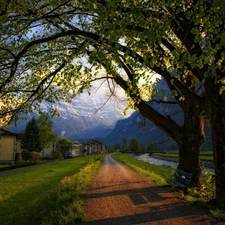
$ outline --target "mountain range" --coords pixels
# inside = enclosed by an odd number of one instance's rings
[[[103,141],[109,146],[117,144],[123,144],[124,139],[128,144],[130,139],[134,138],[146,146],[152,143],[157,145],[158,149],[163,150],[177,150],[178,148],[177,144],[166,134],[151,122],[136,111],[128,118],[124,119],[117,122],[114,129]],[[183,125],[183,115],[181,110],[178,104],[168,104],[158,103],[155,101],[151,101],[150,105],[157,111],[163,115],[168,116],[175,121],[179,125]],[[153,97],[154,100],[162,100],[166,95],[168,102],[175,101],[171,97],[171,92],[164,80],[159,81],[157,84],[155,89],[159,91]],[[208,149],[212,148],[211,131],[209,125],[205,124],[206,141],[203,147]]]
[[[162,150],[167,149],[177,149],[176,143],[167,135],[150,121],[142,116],[136,110],[130,117],[122,120],[118,121],[112,133],[107,136],[104,141],[109,145],[111,145],[119,140],[118,144],[121,144],[124,139],[129,143],[129,140],[133,138],[138,140],[138,141],[146,146],[152,143],[156,144],[158,148]],[[181,124],[183,119],[182,115],[181,110],[177,104],[159,104],[154,101],[151,103],[149,103],[152,107],[162,114],[166,116],[168,115],[179,124]],[[164,90],[154,95],[154,100],[162,100],[164,95],[166,95],[168,99],[172,101],[170,98],[170,91],[166,84],[164,80],[162,80],[156,85],[157,90]]]
[[[167,135],[152,123],[136,111],[135,111],[126,119],[122,111],[125,107],[125,103],[117,100],[118,99],[113,98],[108,101],[105,93],[101,92],[93,91],[91,95],[84,93],[81,95],[74,98],[70,103],[64,102],[59,102],[54,104],[44,103],[41,106],[41,110],[48,113],[54,108],[60,113],[60,116],[52,118],[53,126],[53,132],[57,134],[61,137],[65,137],[71,140],[76,140],[80,142],[84,142],[90,139],[96,139],[108,146],[114,146],[117,144],[121,144],[125,139],[128,144],[133,137],[146,146],[151,143],[157,144],[158,148],[162,150],[167,149],[177,149],[176,143]],[[181,110],[177,104],[159,104],[152,101],[151,106],[164,115],[168,115],[179,124],[182,124],[183,119]],[[21,115],[17,126],[12,125],[8,128],[13,132],[19,132],[25,129],[27,123],[32,117],[37,118],[39,114],[35,113],[33,113],[26,115]],[[163,80],[157,84],[157,89],[162,89],[165,91],[155,95],[155,99],[162,99],[164,94],[166,94],[169,100],[170,91]],[[210,128],[206,126],[207,141],[205,145],[207,148],[211,147]]]
[[[65,137],[72,140],[77,140],[83,142],[89,139],[101,138],[102,139],[112,132],[117,121],[125,117],[122,111],[125,107],[124,102],[120,103],[117,99],[113,98],[108,99],[104,92],[96,92],[94,90],[90,96],[87,92],[75,97],[71,102],[60,102],[52,104],[46,102],[41,104],[41,111],[48,113],[50,113],[53,108],[57,110],[60,114],[60,116],[54,117],[52,118],[53,126],[53,132],[57,134],[61,137]],[[19,115],[18,123],[15,125],[11,125],[8,129],[13,132],[20,132],[25,129],[28,122],[32,117],[37,118],[38,114],[34,112],[26,115]]]

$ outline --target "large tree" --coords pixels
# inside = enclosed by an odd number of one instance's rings
[[[117,3],[98,2],[98,4],[94,2],[88,1],[83,5],[83,3],[72,5],[73,1],[61,1],[54,5],[54,2],[48,1],[43,4],[38,4],[32,11],[28,2],[26,13],[21,13],[18,6],[16,11],[12,13],[6,12],[8,16],[5,23],[10,22],[11,26],[17,26],[14,30],[9,33],[7,29],[3,30],[4,37],[11,38],[11,42],[6,41],[3,37],[3,45],[2,52],[7,53],[6,62],[2,67],[2,73],[6,75],[2,81],[2,99],[4,106],[2,109],[2,115],[13,115],[19,110],[24,108],[27,110],[31,106],[36,106],[35,99],[53,101],[65,95],[60,95],[62,91],[67,96],[73,89],[73,93],[78,93],[89,86],[89,82],[94,78],[92,66],[99,70],[99,65],[104,67],[108,74],[105,78],[115,80],[126,92],[133,102],[135,107],[146,117],[158,126],[177,142],[181,153],[179,168],[189,172],[194,173],[192,185],[199,186],[200,169],[199,154],[201,147],[205,140],[203,129],[202,110],[189,109],[186,105],[179,101],[185,113],[184,118],[191,117],[194,123],[190,123],[186,118],[183,126],[179,126],[172,120],[160,114],[145,102],[140,94],[142,88],[138,88],[138,81],[144,78],[147,88],[150,78],[146,75],[146,71],[161,73],[161,66],[164,70],[166,64],[164,63],[157,67],[152,59],[146,58],[146,46],[152,47],[150,42],[145,45],[136,46],[136,39],[128,35],[135,32],[138,36],[140,32],[132,29],[133,25],[136,30],[136,24],[135,20],[127,21],[127,17],[136,17],[136,9],[129,2],[118,7]],[[113,69],[115,65],[128,75],[126,79]],[[82,60],[84,56],[89,59],[89,64],[84,64],[76,59],[80,57]],[[8,103],[15,98],[19,98],[18,105],[12,105]],[[168,85],[173,89],[176,89],[174,85],[170,83],[170,72],[167,76]],[[108,14],[110,7],[116,7],[118,11],[114,13]],[[143,74],[137,73],[138,70],[143,70]],[[78,87],[67,91],[72,86]],[[144,7],[142,13],[147,13]],[[23,25],[17,27],[18,23],[22,23]],[[181,95],[176,95],[178,101]],[[38,10],[39,16],[35,15]],[[121,13],[123,13],[123,18],[121,19]],[[22,40],[18,42],[18,37]],[[120,39],[125,44],[122,45]],[[199,137],[196,143],[196,137]],[[101,9],[96,8],[98,5]],[[189,158],[188,162],[185,157]],[[14,35],[12,39],[12,32]],[[6,86],[10,88],[5,89]]]
[[[32,1],[19,3],[11,1],[3,6],[0,13],[1,17],[1,62],[0,66],[1,74],[0,90],[1,108],[1,115],[6,118],[22,108],[31,105],[36,98],[53,101],[55,97],[54,92],[57,88],[59,96],[64,87],[68,97],[70,87],[74,86],[74,94],[88,87],[89,82],[93,77],[93,68],[97,71],[99,65],[103,66],[107,72],[106,78],[114,79],[127,93],[133,100],[136,107],[145,116],[167,133],[177,142],[180,150],[181,167],[190,169],[188,164],[195,165],[192,169],[198,168],[198,153],[204,139],[202,131],[203,123],[203,111],[207,114],[212,129],[215,171],[216,177],[217,203],[221,208],[225,207],[225,172],[224,168],[225,158],[225,142],[224,138],[225,126],[224,69],[224,37],[225,5],[223,0],[173,1],[127,1],[123,2],[98,0],[98,1],[50,1],[40,2],[33,8]],[[159,114],[144,101],[138,87],[138,80],[144,79],[148,85],[149,72],[160,74],[167,82],[184,113],[184,122],[182,126],[178,126],[174,121]],[[85,56],[89,59],[89,63],[80,61]],[[10,102],[16,98],[16,105]],[[187,152],[189,160],[184,159]],[[121,67],[121,74],[117,69]],[[181,151],[184,146],[185,151]],[[193,155],[193,160],[189,157]]]

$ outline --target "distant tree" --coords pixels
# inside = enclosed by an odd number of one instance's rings
[[[73,145],[73,142],[69,140],[66,138],[60,138],[62,139],[58,139],[57,142],[56,146],[57,150],[61,152],[63,154],[71,149]]]
[[[126,153],[127,152],[129,151],[127,146],[123,145],[122,148],[122,152]]]
[[[152,154],[153,153],[157,151],[157,147],[156,143],[150,142],[150,143],[147,147],[147,151]]]
[[[126,138],[123,138],[122,143],[122,152],[128,152],[128,149],[127,142]]]
[[[42,113],[39,118],[36,122],[37,122],[38,129],[39,131],[39,135],[41,147],[42,150],[49,147],[51,143],[57,140],[57,135],[52,132],[52,127],[53,125],[51,120],[50,119],[49,115],[45,113]]]
[[[36,121],[33,117],[32,120],[28,122],[28,123],[25,129],[24,134],[22,139],[21,144],[22,149],[28,150],[30,152],[40,152],[41,150],[41,143],[39,133],[39,129]]]
[[[133,138],[132,138],[129,143],[129,145],[128,149],[136,155],[138,155],[140,152],[140,146],[137,140]]]
[[[117,144],[116,143],[114,147],[116,151],[121,150],[121,145],[122,144],[118,143]]]
[[[145,153],[146,152],[146,148],[144,144],[140,144],[140,151],[141,153]]]
[[[110,147],[108,152],[111,153],[115,152],[115,148],[111,147]]]

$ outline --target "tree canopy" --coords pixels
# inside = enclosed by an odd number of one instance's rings
[[[68,151],[70,151],[73,145],[74,145],[72,141],[71,141],[66,138],[61,138],[57,140],[57,142],[56,146],[57,150],[61,152],[63,154]]]
[[[139,82],[140,78],[145,81],[144,87],[148,89],[151,73],[156,73],[161,75],[173,86],[174,96],[181,100],[193,93],[197,81],[204,82],[213,69],[218,70],[223,69],[223,25],[223,1],[212,1],[183,2],[177,1],[173,3],[166,1],[136,1],[127,1],[122,4],[115,1],[84,1],[79,3],[74,1],[49,1],[37,3],[35,7],[31,7],[32,2],[22,1],[18,3],[11,1],[2,6],[1,15],[1,84],[0,88],[1,98],[1,115],[12,115],[17,111],[22,109],[29,110],[31,106],[37,106],[36,100],[52,101],[73,96],[89,86],[89,81],[95,79],[94,74],[97,70],[104,67],[106,71],[101,78],[116,78],[126,91],[137,92],[135,88]],[[223,79],[217,76],[216,81],[220,87],[220,93],[223,89]],[[128,82],[127,88],[119,76],[118,69],[120,73],[126,73],[122,78]],[[198,95],[194,95],[196,99],[201,100]],[[215,67],[211,68],[215,58]],[[132,78],[127,76],[132,74]]]
[[[52,127],[53,125],[51,120],[50,119],[49,115],[43,112],[37,120],[38,129],[39,135],[40,143],[42,150],[51,146],[49,145],[54,143],[57,139],[57,135],[52,132]]]

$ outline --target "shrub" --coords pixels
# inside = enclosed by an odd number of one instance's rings
[[[31,159],[31,155],[30,151],[26,150],[22,150],[21,155],[22,159],[26,161],[25,162]]]
[[[208,202],[213,201],[216,197],[215,179],[215,174],[211,172],[204,172],[205,176],[206,176],[204,180],[203,178],[201,189],[200,190],[197,188],[193,188],[189,189],[189,194],[194,197],[200,198],[203,202]]]
[[[56,150],[52,150],[50,154],[51,158],[54,159],[60,159],[64,156],[63,155],[60,151]]]
[[[35,151],[31,152],[31,159],[33,163],[36,163],[39,159],[39,153],[37,152],[33,152]]]

